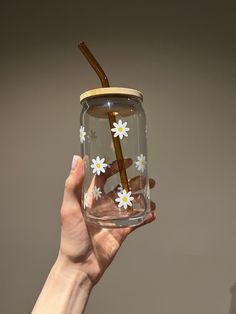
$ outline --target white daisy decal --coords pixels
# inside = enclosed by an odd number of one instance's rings
[[[137,161],[135,162],[135,166],[138,170],[139,171],[144,172],[144,171],[146,167],[146,157],[142,154],[139,156],[137,156]]]
[[[85,192],[84,194],[84,198],[83,203],[84,208],[88,207],[88,193]]]
[[[80,141],[82,145],[85,140],[85,134],[86,136],[85,127],[84,126],[80,126]]]
[[[98,157],[97,155],[96,159],[92,159],[93,165],[92,163],[91,168],[93,168],[93,173],[97,173],[95,174],[100,175],[101,171],[103,173],[105,173],[105,169],[107,166],[108,165],[104,162],[105,160],[105,158],[100,159],[99,155]]]
[[[105,156],[104,155],[105,160],[105,164],[106,163],[108,168],[111,168],[110,163],[110,158]]]
[[[122,123],[122,120],[119,120],[118,123],[114,122],[113,125],[115,127],[110,130],[113,132],[114,132],[114,137],[118,137],[118,135],[120,139],[123,139],[123,136],[128,137],[128,135],[127,131],[131,130],[127,127],[127,122]]]
[[[118,205],[119,209],[120,207],[124,207],[124,209],[127,209],[127,206],[132,206],[132,200],[135,198],[131,196],[131,193],[133,192],[129,191],[128,194],[125,189],[121,192],[118,192],[118,196],[120,196],[114,200],[119,203]]]
[[[93,191],[92,189],[93,197],[96,199],[94,200],[99,200],[97,199],[101,198],[102,190],[101,192],[100,187],[98,187],[94,186]]]
[[[150,199],[150,188],[148,184],[147,184],[144,189],[144,195],[149,201]]]

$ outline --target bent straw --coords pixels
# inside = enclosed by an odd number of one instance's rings
[[[80,42],[79,44],[79,48],[98,76],[101,82],[102,86],[103,87],[110,87],[109,82],[105,73],[87,46],[84,42]],[[122,186],[126,191],[127,192],[129,191],[129,187],[127,175],[125,167],[123,155],[120,141],[119,137],[114,137],[113,131],[112,133],[111,131],[113,143],[115,150],[116,157],[121,180]],[[110,127],[111,129],[116,121],[115,112],[108,112],[108,115]],[[132,211],[132,207],[128,206],[128,211]]]
[[[81,51],[84,55],[85,57],[92,67],[97,74],[101,82],[103,88],[104,87],[110,87],[109,82],[105,73],[93,55],[87,46],[84,42],[80,42],[79,45],[79,47]]]

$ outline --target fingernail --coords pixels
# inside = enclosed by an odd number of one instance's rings
[[[78,160],[78,156],[74,155],[72,161],[71,168],[73,171],[76,167]]]

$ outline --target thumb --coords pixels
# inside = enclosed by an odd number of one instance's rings
[[[84,178],[84,163],[81,157],[77,155],[73,155],[72,163],[70,173],[68,177],[65,182],[65,188],[64,192],[63,203],[67,205],[74,205],[78,204],[78,201],[80,203],[81,194],[82,186]]]

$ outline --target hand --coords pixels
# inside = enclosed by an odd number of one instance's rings
[[[89,277],[93,285],[95,285],[111,262],[116,254],[125,238],[129,234],[141,226],[112,229],[102,228],[94,224],[86,224],[81,209],[81,192],[84,176],[84,165],[83,161],[79,156],[75,156],[73,160],[73,166],[69,176],[66,181],[63,201],[61,209],[61,238],[60,249],[58,258],[62,259],[74,269],[84,273]],[[118,171],[116,163],[113,163],[105,175],[99,177],[95,176],[91,184],[91,188],[95,184],[95,180],[102,180],[104,185],[108,177],[112,175]],[[155,208],[155,203],[151,201],[151,211],[141,225],[142,226],[155,220],[156,216],[154,212]],[[137,177],[130,180],[130,184],[138,190],[141,186],[137,186],[137,182],[143,182]],[[155,181],[150,179],[149,184],[152,189],[155,185]],[[130,160],[126,160],[126,168],[133,162]],[[110,198],[114,192],[108,193]]]

